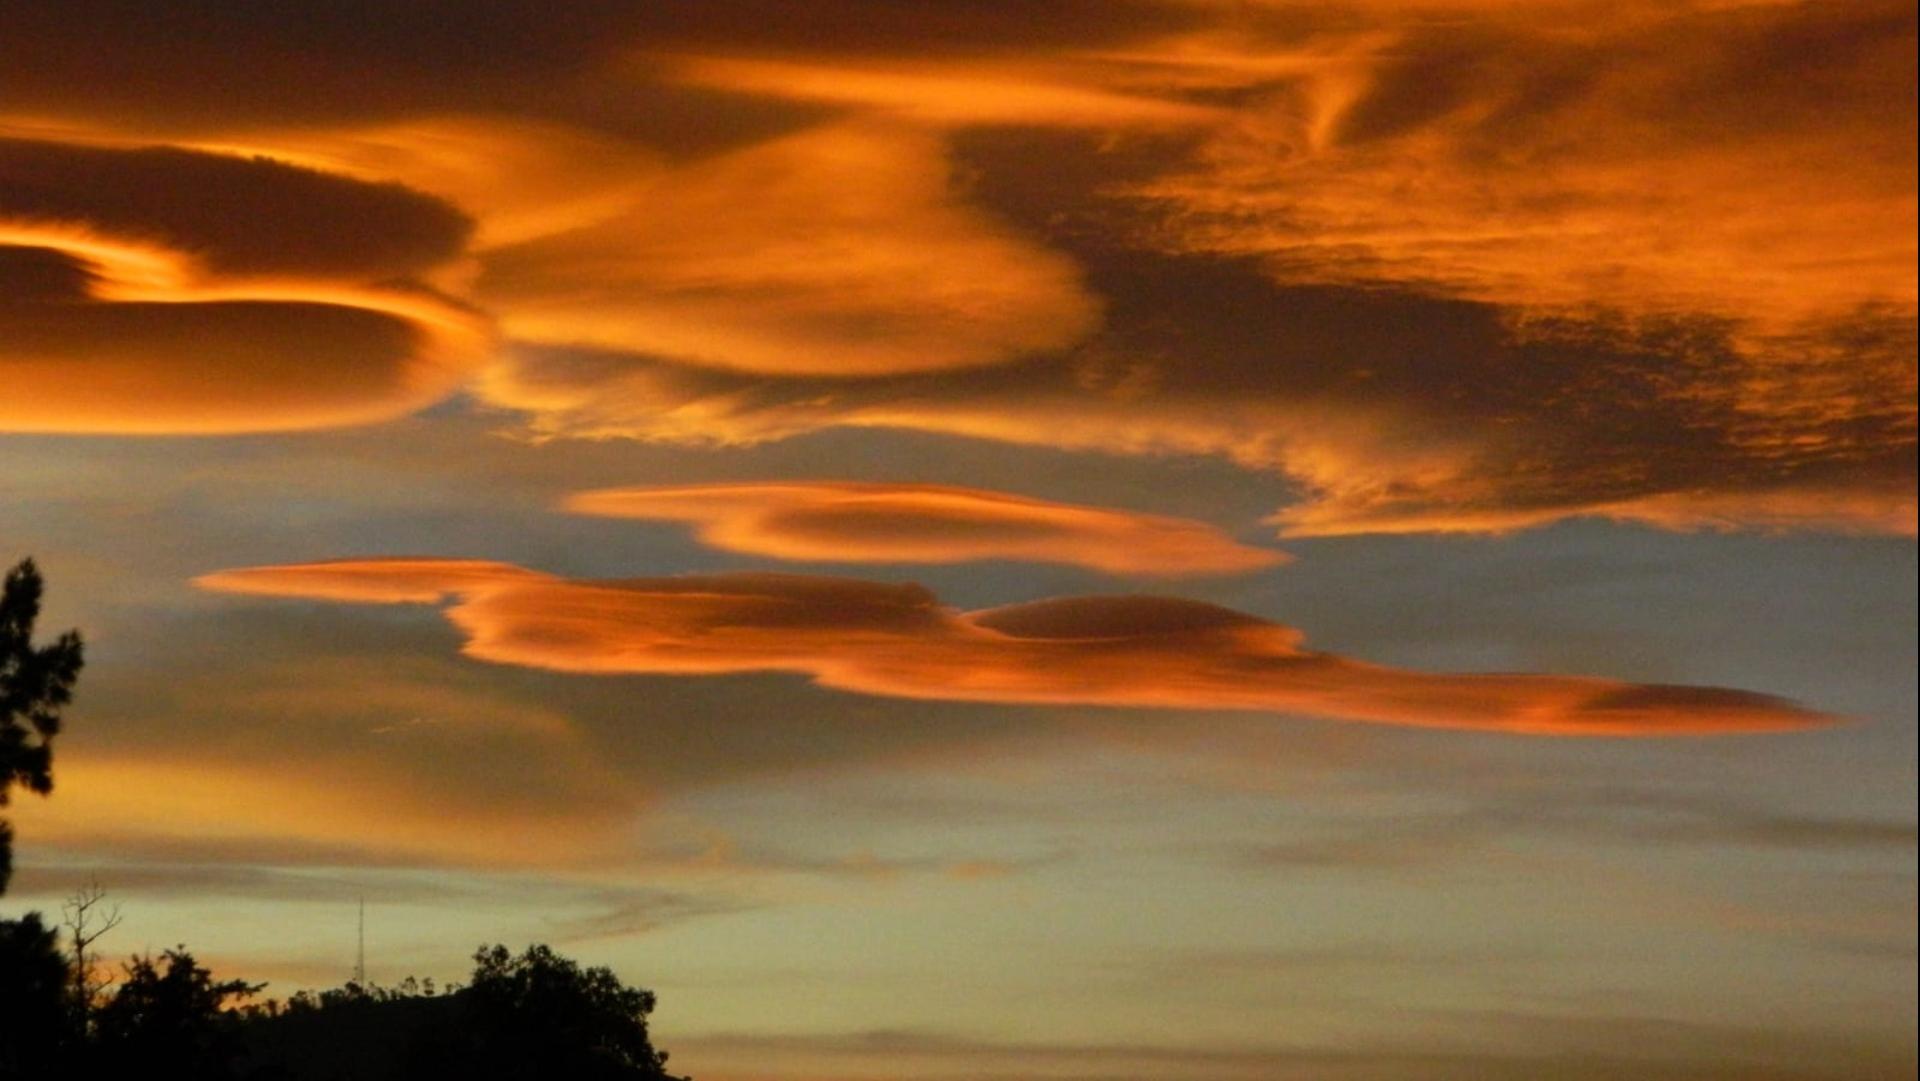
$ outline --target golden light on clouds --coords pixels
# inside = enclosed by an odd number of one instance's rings
[[[575,493],[563,505],[572,512],[607,517],[692,523],[704,544],[730,551],[798,561],[940,563],[998,559],[1072,564],[1116,574],[1167,576],[1244,573],[1284,562],[1284,553],[1240,545],[1214,527],[1190,520],[1033,499],[1000,492],[947,486],[821,481],[615,488]]]
[[[1373,665],[1304,649],[1301,631],[1206,603],[1156,596],[1076,597],[970,612],[951,610],[919,586],[791,575],[747,573],[574,582],[505,565],[409,560],[356,560],[218,571],[195,580],[202,589],[361,603],[417,603],[430,593],[453,598],[446,617],[466,635],[465,654],[489,662],[585,674],[800,673],[827,687],[880,696],[957,701],[1290,713],[1378,723],[1547,735],[1638,736],[1788,730],[1831,722],[1830,718],[1776,698],[1723,688],[1640,685],[1582,676],[1432,674]]]
[[[718,89],[854,107],[886,116],[938,126],[1021,125],[1081,127],[1186,127],[1220,119],[1221,113],[1205,106],[1121,93],[1094,85],[1076,85],[1075,72],[988,65],[820,65],[754,58],[690,57],[669,62],[671,74],[679,81]]]
[[[1839,13],[1783,4],[1701,14],[1676,5],[1669,19],[1623,18],[1604,9],[1548,9],[1529,19],[1520,7],[1480,25],[1420,24],[1355,40],[1361,49],[1342,58],[1355,80],[1319,80],[1245,110],[1183,169],[1138,187],[1139,195],[1168,203],[1176,244],[1261,257],[1279,281],[1411,285],[1502,304],[1618,308],[1634,313],[1710,312],[1772,328],[1847,314],[1870,303],[1915,306],[1913,117],[1896,88],[1912,79],[1911,21],[1900,4],[1869,3]],[[1796,50],[1791,79],[1756,55],[1770,48]]]
[[[1060,10],[1047,26],[1011,10],[938,17],[942,40],[856,4],[820,14],[834,36],[779,15],[595,13],[570,30],[505,12],[474,39],[527,45],[514,59],[444,55],[436,83],[394,74],[353,101],[328,94],[324,64],[307,73],[316,88],[225,111],[157,87],[142,110],[28,57],[0,206],[9,248],[46,249],[71,262],[61,299],[9,304],[14,369],[37,397],[4,420],[26,430],[189,432],[321,427],[398,416],[465,387],[542,435],[739,445],[832,428],[902,428],[1105,453],[1217,455],[1292,482],[1300,496],[1273,516],[1287,535],[1510,531],[1582,516],[1668,527],[1912,533],[1916,525],[1914,27],[1909,7],[1876,0],[1856,5],[1359,4],[1339,6],[1175,4]],[[174,188],[226,192],[229,214],[183,213]]]
[[[7,920],[93,879],[127,907],[115,950],[184,941],[224,979],[284,974],[275,996],[344,977],[364,890],[371,981],[457,975],[474,941],[541,942],[659,989],[675,1073],[801,1079],[1533,1078],[1549,1062],[1585,1077],[1913,1076],[1913,538],[1920,529],[1920,7],[1915,0],[576,0],[0,1],[0,533],[47,576],[37,642],[76,626],[88,651],[46,795],[0,792]]]
[[[644,145],[568,125],[492,115],[447,115],[346,127],[216,129],[193,144],[210,150],[264,155],[370,182],[395,182],[445,198],[475,219],[471,247],[477,252],[592,226],[630,210],[640,192],[656,181],[665,164],[660,153]]]
[[[953,369],[995,364],[1072,344],[1092,328],[1098,308],[1070,261],[1018,235],[954,199],[945,151],[930,134],[885,127],[832,125],[662,173],[636,193],[633,209],[589,226],[492,251],[477,290],[499,312],[506,331],[526,340],[637,351],[706,366],[768,373],[841,376]]]

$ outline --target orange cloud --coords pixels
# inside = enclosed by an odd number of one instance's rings
[[[176,11],[164,22],[127,19],[115,0],[21,0],[0,10],[0,70],[9,71],[8,102],[16,109],[61,116],[111,114],[136,118],[164,131],[197,126],[214,114],[284,124],[430,114],[461,105],[542,115],[612,114],[609,125],[647,130],[680,121],[652,100],[635,101],[634,88],[656,74],[633,63],[640,51],[667,55],[838,56],[847,59],[1012,55],[1110,45],[1189,26],[1201,16],[1158,0],[1054,0],[1043,7],[994,1],[951,8],[873,0],[815,0],[801,8],[782,0],[740,0],[694,4],[587,3],[557,20],[548,6],[526,0],[423,0],[369,19],[361,12],[315,3],[279,19],[221,5]],[[723,123],[755,111],[721,107],[694,95],[680,95],[669,102],[681,113],[705,107]]]
[[[367,191],[395,193],[394,180],[450,200],[475,217],[471,260],[440,276],[485,308],[507,334],[526,340],[626,349],[722,368],[834,375],[933,370],[996,364],[1069,345],[1094,327],[1099,311],[1072,262],[965,203],[939,137],[911,126],[881,122],[830,124],[680,163],[636,141],[535,119],[447,116],[360,126],[279,129],[215,125],[187,141],[198,152],[166,151],[175,160],[231,161],[230,153],[270,158],[256,187],[280,177],[354,176]],[[136,138],[116,129],[69,125],[46,128],[72,143],[65,152],[99,157],[156,153],[129,148]],[[303,227],[290,244],[283,221],[298,208],[262,207],[277,223],[260,231],[297,254],[317,230]],[[151,226],[137,206],[125,215],[128,229]]]
[[[999,492],[947,486],[848,482],[770,482],[688,486],[652,486],[604,489],[573,494],[563,504],[574,512],[599,516],[693,523],[702,542],[724,550],[800,561],[946,563],[993,559],[1062,563],[1115,573],[1170,577],[1243,572],[1276,565],[1287,558],[1283,553],[1240,545],[1214,527],[1191,520],[1040,500]]]
[[[1088,84],[1087,73],[1062,64],[990,62],[822,64],[752,58],[710,56],[673,58],[668,65],[675,81],[731,91],[834,104],[937,126],[992,124],[1085,127],[1186,127],[1222,118],[1217,109],[1151,96],[1137,96]]]
[[[1015,119],[986,94],[971,115],[944,92],[949,78],[1030,78],[1136,101],[1209,102],[1211,120],[1192,115],[1198,142],[1147,142],[1119,115],[1078,117],[1103,132],[1092,154],[1063,137],[1003,139],[1014,150],[967,159],[1031,229],[1099,234],[1072,251],[1107,304],[1108,326],[1058,361],[917,380],[728,380],[641,358],[523,350],[489,377],[495,400],[530,409],[541,432],[744,443],[831,427],[901,427],[1076,449],[1217,454],[1295,480],[1302,498],[1273,516],[1284,535],[1510,531],[1588,515],[1675,529],[1748,528],[1911,534],[1916,530],[1914,24],[1910,5],[1671,4],[1658,10],[1492,3],[1361,5],[1342,17],[1282,3],[1123,48],[980,60],[820,66],[755,58],[692,62],[679,76],[761,93],[832,100],[940,126],[1067,123],[1071,109]],[[1131,245],[1174,252],[1169,271],[1141,288]],[[1264,296],[1220,271],[1222,256],[1267,278]],[[1767,58],[1793,56],[1792,79]]]
[[[550,576],[505,563],[489,561],[428,558],[388,558],[376,560],[346,560],[326,564],[252,568],[245,575],[223,573],[200,580],[198,584],[224,592],[358,601],[369,603],[436,603],[445,597],[521,579],[529,581],[558,581]],[[311,569],[314,565],[329,568],[324,575],[316,576]]]
[[[75,19],[31,14],[1,49],[22,90],[7,122],[64,148],[11,152],[9,168],[38,170],[0,193],[28,206],[12,244],[66,261],[52,274],[0,260],[16,302],[0,302],[0,331],[26,348],[0,426],[36,430],[212,431],[307,427],[393,417],[468,381],[482,401],[524,413],[534,434],[733,445],[837,428],[904,428],[1080,450],[1217,455],[1288,480],[1298,497],[1272,516],[1283,535],[1508,531],[1586,515],[1672,528],[1812,529],[1909,535],[1916,529],[1914,19],[1910,3],[1525,4],[1506,0],[1052,5],[1045,20],[1006,7],[939,13],[840,0],[802,19],[758,0],[682,12],[596,11],[558,28],[518,4],[489,5],[455,43],[417,20],[287,45],[288,29],[207,11],[165,41],[84,19],[93,51],[18,47],[72,36]],[[179,69],[235,76],[233,55],[299,55],[226,109]],[[429,281],[486,312],[483,318],[389,279]],[[487,321],[511,339],[491,364],[473,361]],[[431,192],[475,219],[464,251],[458,213],[380,180]],[[354,85],[340,84],[339,40],[355,41]],[[184,177],[222,199],[179,199]],[[217,154],[145,148],[156,137]]]
[[[643,191],[657,184],[666,164],[662,154],[640,143],[585,128],[536,119],[490,115],[437,115],[376,123],[303,127],[217,126],[184,142],[193,148],[212,152],[262,156],[371,183],[398,183],[449,201],[474,219],[470,249],[475,252],[597,225],[630,210]],[[65,137],[124,143],[127,135],[68,128]]]
[[[1625,15],[1607,8],[1465,9],[1457,23],[1392,18],[1349,32],[1338,50],[1319,38],[1307,48],[1251,37],[1216,44],[1211,57],[1246,87],[1271,76],[1275,61],[1292,57],[1298,71],[1214,133],[1192,162],[1133,189],[1169,211],[1169,239],[1184,250],[1254,255],[1282,282],[1411,285],[1508,305],[1617,307],[1632,312],[1711,312],[1771,329],[1890,302],[1910,312],[1916,303],[1913,131],[1914,32],[1911,4],[1876,2],[1848,6],[1772,5]],[[1190,66],[1206,67],[1209,54],[1192,48],[1177,55]]]
[[[127,150],[0,138],[0,368],[11,391],[0,403],[0,430],[55,432],[200,433],[285,430],[367,422],[399,416],[443,397],[471,375],[490,352],[486,320],[404,277],[429,271],[457,255],[466,234],[466,220],[438,201],[396,187],[365,184],[269,162],[171,150]]]
[[[1643,685],[1582,676],[1424,673],[1373,665],[1303,649],[1300,631],[1195,601],[1143,596],[1067,598],[972,612],[948,610],[923,588],[832,578],[754,573],[574,582],[503,566],[491,575],[471,562],[441,567],[430,560],[356,560],[220,571],[195,581],[210,590],[377,603],[415,602],[431,591],[454,598],[446,617],[466,634],[465,654],[491,662],[578,673],[712,674],[773,671],[805,674],[821,685],[865,694],[937,700],[1301,713],[1354,721],[1534,734],[1620,736],[1762,731],[1801,728],[1832,719],[1779,699],[1725,688]]]
[[[476,216],[472,291],[508,334],[524,340],[629,349],[706,367],[832,375],[946,369],[991,364],[1070,344],[1090,331],[1099,313],[1072,263],[959,201],[941,142],[924,132],[888,124],[828,125],[691,162],[675,163],[633,141],[553,123],[455,116],[353,128],[226,131],[195,142],[206,148],[268,155],[369,179],[392,179],[448,197]]]
[[[631,350],[699,365],[747,371],[841,376],[954,369],[996,364],[1069,345],[1093,329],[1099,311],[1072,262],[954,199],[950,166],[937,139],[910,129],[867,125],[821,127],[714,158],[657,172],[634,191],[630,208],[579,228],[488,251],[476,290],[511,335],[525,340]]]

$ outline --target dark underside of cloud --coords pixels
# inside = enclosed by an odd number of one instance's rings
[[[109,148],[0,138],[0,369],[11,391],[0,406],[0,430],[169,433],[322,427],[392,418],[449,393],[485,357],[483,320],[417,280],[463,251],[472,222],[443,201],[391,184],[372,184],[265,160],[164,148]]]

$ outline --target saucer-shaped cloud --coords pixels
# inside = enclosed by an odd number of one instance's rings
[[[481,660],[564,672],[683,674],[788,672],[804,674],[823,686],[873,695],[936,700],[1292,713],[1377,723],[1537,734],[1621,736],[1778,730],[1818,725],[1831,719],[1777,698],[1725,688],[1644,685],[1583,676],[1426,673],[1374,665],[1303,649],[1301,632],[1263,619],[1192,601],[1157,597],[1081,597],[967,613],[945,608],[922,587],[781,574],[732,574],[594,581],[556,579],[511,566],[425,560],[352,560],[220,571],[196,580],[206,589],[368,603],[418,602],[435,593],[453,602],[446,615],[467,637],[464,653]]]
[[[126,149],[0,138],[0,371],[10,391],[0,402],[0,431],[196,433],[286,430],[365,422],[397,416],[439,399],[472,374],[489,352],[486,321],[427,288],[423,278],[459,255],[469,227],[466,218],[442,202],[393,185],[371,184],[263,160],[167,149]]]
[[[566,507],[580,514],[693,523],[703,543],[725,550],[797,561],[943,563],[996,559],[1079,565],[1111,573],[1169,577],[1246,572],[1284,562],[1283,552],[1240,545],[1213,526],[1186,519],[1035,499],[999,492],[951,486],[823,481],[611,488],[578,493],[566,499]]]
[[[159,147],[111,147],[0,137],[0,214],[9,222],[63,223],[107,236],[141,240],[158,249],[175,252],[212,276],[307,276],[376,280],[422,275],[459,254],[472,224],[462,213],[440,200],[394,184],[363,182],[279,162]]]

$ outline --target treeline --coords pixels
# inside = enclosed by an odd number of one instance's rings
[[[393,988],[359,984],[277,1000],[255,1001],[266,985],[216,977],[182,946],[159,955],[130,957],[110,976],[98,962],[97,943],[121,918],[95,884],[67,899],[58,928],[36,912],[0,921],[0,1081],[150,1076],[191,1081],[377,1081],[443,1077],[490,1081],[529,1081],[564,1078],[588,1081],[687,1081],[666,1073],[666,1056],[650,1043],[647,1020],[656,1003],[652,991],[626,986],[606,967],[584,967],[540,944],[516,954],[500,944],[478,950],[469,982],[445,988],[410,979]],[[52,748],[83,663],[83,639],[72,630],[41,646],[33,642],[44,584],[35,563],[25,559],[0,579],[0,809],[16,787],[45,796],[53,791]],[[6,891],[12,868],[13,829],[0,817],[0,895]]]
[[[218,979],[183,947],[124,962],[118,978],[104,984],[97,972],[77,967],[74,954],[36,912],[0,923],[0,1080],[151,1076],[209,1081],[381,1081],[452,1076],[487,1081],[575,1078],[591,1081],[688,1081],[666,1072],[667,1055],[652,1047],[646,1019],[656,1003],[652,992],[624,985],[607,967],[586,968],[540,944],[516,954],[500,944],[478,950],[469,982],[444,988],[410,978],[396,987],[355,984],[279,1000],[252,1001],[265,985]]]

